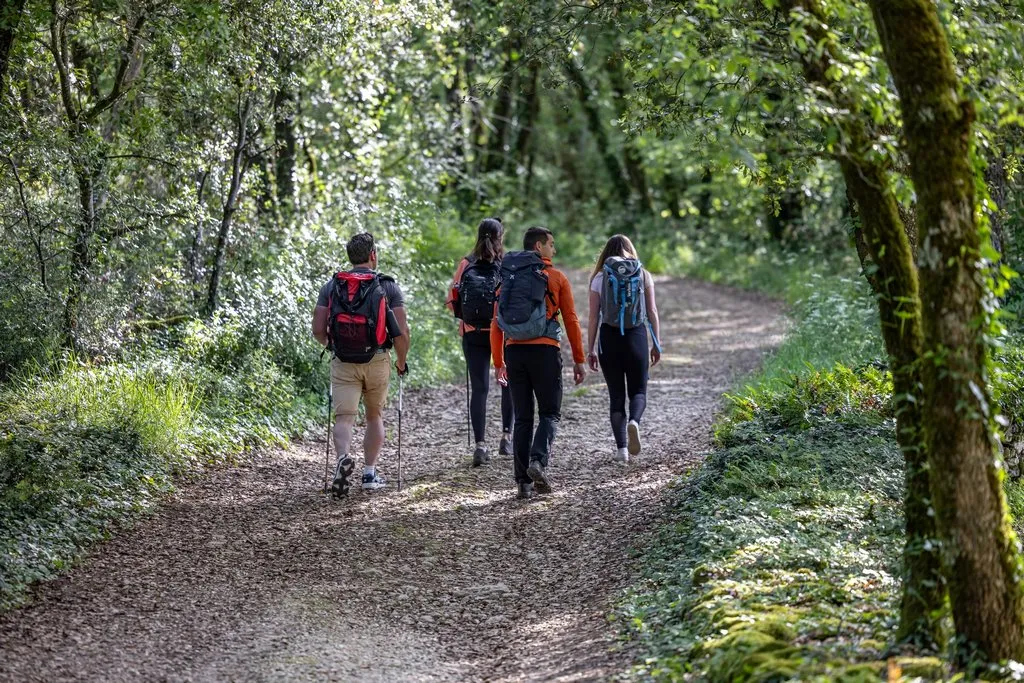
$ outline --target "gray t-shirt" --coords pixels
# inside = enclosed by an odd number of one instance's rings
[[[381,283],[388,301],[388,307],[392,310],[400,308],[404,308],[404,296],[397,282],[389,279],[381,279]],[[333,282],[333,277],[321,289],[319,293],[316,306],[328,307],[329,298]],[[352,272],[374,272],[369,268],[354,268]]]

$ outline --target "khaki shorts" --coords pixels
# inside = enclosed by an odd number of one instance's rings
[[[360,398],[364,396],[364,404],[368,414],[372,415],[381,413],[385,407],[390,376],[390,353],[377,353],[369,363],[344,363],[333,357],[331,363],[331,380],[336,416],[357,415]]]

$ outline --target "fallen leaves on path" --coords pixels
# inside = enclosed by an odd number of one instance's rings
[[[490,401],[491,465],[470,469],[462,386],[406,393],[403,420],[404,488],[397,492],[393,433],[380,467],[393,483],[388,490],[334,502],[321,493],[324,462],[323,442],[298,443],[286,451],[261,454],[242,467],[216,471],[185,485],[153,516],[95,550],[78,569],[37,589],[33,604],[0,618],[0,680],[487,680],[604,680],[629,667],[631,653],[618,647],[606,615],[618,592],[630,583],[630,544],[658,518],[663,490],[676,475],[697,464],[708,445],[708,429],[720,397],[739,373],[749,372],[781,337],[782,319],[778,306],[756,296],[686,280],[657,278],[665,355],[651,376],[642,454],[627,466],[613,463],[606,390],[599,374],[575,389],[567,375],[563,413],[549,471],[555,492],[528,502],[515,501],[511,457],[497,456],[498,408],[494,390]],[[577,301],[586,301],[583,279],[577,274]],[[393,430],[396,416],[391,405],[387,424]]]

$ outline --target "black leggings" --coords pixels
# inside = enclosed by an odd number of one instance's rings
[[[470,413],[475,443],[485,441],[486,406],[489,389],[491,352],[489,331],[467,331],[462,338],[462,345],[468,368],[471,390]],[[509,387],[502,387],[501,396],[502,430],[510,433],[513,425],[513,407]]]
[[[627,423],[626,404],[627,392],[629,400],[628,420],[640,421],[645,410],[649,363],[648,336],[646,328],[642,326],[626,330],[622,335],[618,327],[602,324],[599,333],[600,346],[599,359],[608,389],[610,400],[610,418],[613,433],[618,449],[627,445],[626,430]]]

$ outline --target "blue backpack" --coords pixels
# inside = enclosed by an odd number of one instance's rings
[[[644,273],[641,261],[634,259],[614,256],[607,258],[603,266],[604,280],[602,291],[601,306],[602,317],[605,324],[618,327],[623,334],[626,330],[645,325],[647,320],[644,284]]]
[[[613,256],[606,259],[603,268],[604,279],[601,296],[601,311],[603,323],[618,328],[622,335],[626,330],[647,325],[655,347],[661,350],[660,342],[655,336],[647,315],[645,288],[645,272],[640,261],[636,259]]]

